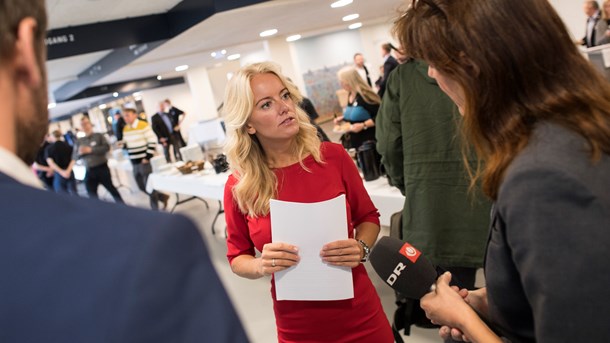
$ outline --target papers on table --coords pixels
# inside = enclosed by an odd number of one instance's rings
[[[283,242],[295,245],[299,248],[300,262],[295,266],[280,272],[275,273],[275,284],[277,300],[340,300],[353,298],[354,294],[351,268],[332,266],[323,262],[320,253],[324,244],[339,240],[348,239],[346,204],[345,195],[341,195],[333,199],[317,203],[300,203],[271,200],[270,205],[271,226],[273,242]]]

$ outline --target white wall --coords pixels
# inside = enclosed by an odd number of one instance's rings
[[[370,77],[372,82],[375,82],[379,76],[379,67],[383,65],[383,58],[381,54],[381,45],[390,41],[394,46],[398,46],[398,45],[391,35],[392,24],[388,23],[389,24],[381,24],[369,26],[364,26],[359,30],[362,42],[363,50],[361,52],[365,58],[365,62],[369,68]]]
[[[254,63],[266,61],[270,60],[270,57],[268,52],[266,48],[265,49],[253,52],[245,53],[247,54],[242,54],[240,59],[239,60],[240,66],[243,66]],[[264,44],[266,45],[266,41]]]
[[[295,57],[293,62],[296,63],[301,73],[305,73],[311,70],[315,70],[330,66],[346,63],[353,63],[353,55],[358,52],[362,53],[371,74],[372,81],[375,81],[379,75],[379,68],[383,63],[383,59],[381,55],[381,44],[388,42],[397,45],[391,34],[392,23],[380,23],[382,24],[365,25],[361,28],[356,30],[344,30],[331,33],[302,39],[293,43],[294,45]]]
[[[586,17],[583,11],[583,7],[584,1],[574,0],[550,0],[551,5],[553,6],[563,20],[574,39],[578,39],[584,37],[586,21]],[[601,8],[603,1],[598,1]]]
[[[358,30],[345,30],[318,36],[309,37],[296,41],[294,45],[300,69],[303,74],[309,71],[318,70],[328,66],[333,66],[345,63],[351,63],[353,60],[353,54],[363,50],[362,42]]]
[[[240,61],[236,60],[237,61],[229,61],[223,62],[221,66],[208,69],[208,76],[211,84],[216,106],[217,108],[224,100],[224,96],[225,88],[228,82],[227,75],[229,73],[234,73],[238,71],[240,67]]]

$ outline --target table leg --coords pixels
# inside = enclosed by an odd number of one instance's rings
[[[207,209],[209,209],[209,205],[206,200],[203,199],[198,197],[193,196],[186,199],[180,200],[179,195],[178,193],[174,193],[176,194],[176,202],[173,206],[171,210],[168,212],[173,213],[175,209],[178,205],[179,205],[187,202],[193,200],[200,200],[205,203]]]
[[[224,213],[225,212],[222,206],[222,201],[218,201],[219,205],[219,208],[214,218],[212,225],[212,234],[215,234],[215,224],[220,214]],[[226,234],[226,229],[225,231],[225,236]]]

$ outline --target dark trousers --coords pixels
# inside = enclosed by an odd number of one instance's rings
[[[169,196],[165,194],[158,192],[154,190],[150,193],[146,192],[146,185],[148,177],[152,172],[152,168],[150,163],[141,163],[137,164],[133,164],[133,174],[139,189],[144,192],[148,194],[150,199],[150,205],[153,210],[158,210],[158,203],[160,200],[166,202]]]
[[[171,141],[174,148],[174,155],[177,161],[178,160],[182,160],[180,149],[186,145],[181,135],[180,131],[174,131],[174,132],[170,134],[171,138]]]
[[[175,159],[175,161],[181,161],[182,157],[180,152],[180,148],[184,147],[185,145],[180,132],[172,132],[168,138],[167,144],[163,145],[164,154],[167,162],[171,164],[170,151],[170,147],[173,147],[173,151]]]
[[[46,189],[51,190],[53,190],[54,189],[53,184],[54,178],[53,176],[49,177],[46,176],[46,172],[42,171],[38,171],[37,174],[38,177],[42,182]]]
[[[71,173],[70,178],[65,178],[55,171],[53,181],[53,188],[56,193],[67,193],[73,195],[77,195],[76,184],[75,178],[73,173]]]
[[[124,203],[123,199],[114,185],[113,185],[111,176],[110,171],[106,163],[98,166],[88,168],[85,180],[84,179],[86,188],[89,198],[98,198],[98,188],[100,184],[111,194],[116,204],[117,203]]]
[[[460,288],[465,288],[469,290],[474,290],[475,288],[476,268],[456,267],[445,267],[444,269],[452,273],[452,278],[451,285],[455,285]]]

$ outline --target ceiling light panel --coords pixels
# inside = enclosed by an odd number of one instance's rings
[[[298,34],[296,35],[292,35],[287,37],[286,40],[287,42],[291,42],[301,39],[302,37],[302,36]]]
[[[346,6],[352,3],[354,1],[352,0],[340,0],[335,2],[334,1],[331,5],[331,8],[338,8]]]
[[[272,36],[278,33],[278,30],[276,29],[269,29],[271,30],[266,30],[261,32],[259,35],[261,37],[267,37]]]
[[[349,21],[357,19],[360,17],[359,14],[349,14],[351,15],[347,15],[342,18],[343,21]]]

